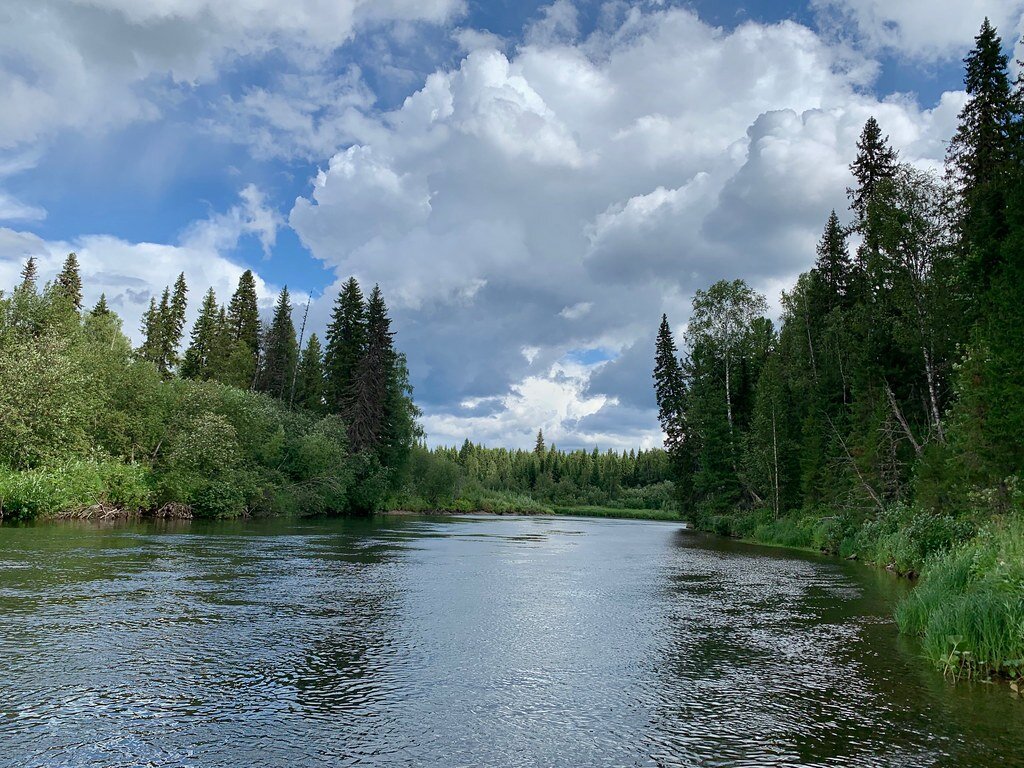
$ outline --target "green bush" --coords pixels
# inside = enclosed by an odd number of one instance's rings
[[[10,520],[26,520],[42,517],[79,514],[97,505],[116,507],[135,512],[149,508],[153,498],[148,471],[143,467],[107,460],[102,461],[80,460],[20,472],[0,469],[0,517]]]

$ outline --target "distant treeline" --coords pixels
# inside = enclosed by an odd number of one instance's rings
[[[287,287],[281,291],[269,326],[260,321],[253,273],[245,271],[227,307],[219,306],[212,288],[206,293],[187,348],[182,352],[188,289],[183,274],[144,314],[142,347],[134,351],[104,296],[91,310],[83,311],[81,279],[76,255],[71,253],[55,281],[39,287],[35,258],[26,262],[20,283],[7,296],[0,292],[0,516],[12,520],[59,514],[101,514],[118,510],[221,516],[273,512],[361,512],[377,509],[401,482],[410,451],[419,435],[404,358],[394,348],[387,309],[378,287],[365,300],[355,279],[347,281],[336,302],[323,349],[312,333],[300,354]]]
[[[591,450],[562,451],[545,445],[543,433],[539,431],[533,451],[488,448],[465,441],[461,447],[419,448],[413,454],[404,495],[396,504],[413,509],[450,509],[508,511],[528,511],[543,507],[599,507],[665,510],[675,509],[675,498],[667,452],[658,449],[622,452]]]
[[[682,508],[699,526],[734,534],[865,557],[905,572],[925,572],[925,584],[900,614],[905,630],[926,634],[929,652],[955,670],[1021,673],[1024,656],[1024,543],[1020,539],[1024,485],[1024,80],[1011,84],[1000,40],[987,19],[965,64],[968,99],[949,147],[944,177],[903,163],[874,118],[868,120],[857,144],[847,224],[833,211],[825,225],[815,264],[784,297],[781,329],[766,318],[767,302],[741,280],[723,281],[697,293],[679,357],[667,318],[662,319],[656,350],[655,389]],[[970,548],[973,567],[965,570],[964,546]]]

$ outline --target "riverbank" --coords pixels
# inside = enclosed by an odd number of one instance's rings
[[[874,517],[857,522],[841,515],[821,516],[793,515],[775,519],[757,512],[694,518],[694,528],[766,546],[831,554],[886,569],[916,582],[915,587],[896,607],[894,616],[901,633],[920,638],[924,655],[950,679],[990,680],[1000,678],[1018,682],[1024,675],[1024,520],[1019,513],[993,514],[966,519],[934,514],[897,504]]]

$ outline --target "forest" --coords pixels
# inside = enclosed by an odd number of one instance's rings
[[[767,317],[767,301],[742,280],[721,281],[695,294],[692,313],[678,343],[663,316],[656,343],[655,389],[680,506],[698,528],[769,543],[808,547],[880,564],[921,581],[896,614],[902,631],[923,636],[927,653],[954,675],[1020,674],[1024,664],[1024,143],[1024,79],[1011,80],[1000,37],[986,19],[965,62],[967,99],[941,175],[905,164],[874,117],[864,125],[850,169],[855,180],[843,217],[833,211],[824,224],[814,266],[784,295],[780,328]]]
[[[398,486],[419,433],[404,358],[394,347],[387,307],[378,287],[365,298],[357,282],[350,278],[337,297],[323,347],[315,334],[296,333],[288,289],[281,289],[269,325],[260,321],[254,275],[245,271],[227,305],[219,304],[212,288],[207,291],[183,352],[188,290],[183,274],[152,303],[143,320],[141,347],[134,349],[104,297],[89,311],[82,308],[82,286],[77,256],[72,252],[55,280],[40,287],[34,258],[25,263],[20,284],[0,299],[0,515],[8,521],[57,516],[99,517],[146,511],[158,516],[215,517],[278,513],[360,513],[379,509]]]

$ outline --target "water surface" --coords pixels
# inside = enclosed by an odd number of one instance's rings
[[[988,766],[1024,764],[1024,705],[995,685],[947,685],[897,633],[890,619],[892,602],[905,585],[883,573],[854,564],[748,546],[694,534],[670,523],[562,518],[388,518],[373,521],[257,522],[216,524],[58,525],[0,528],[0,767],[307,767],[308,766]]]

